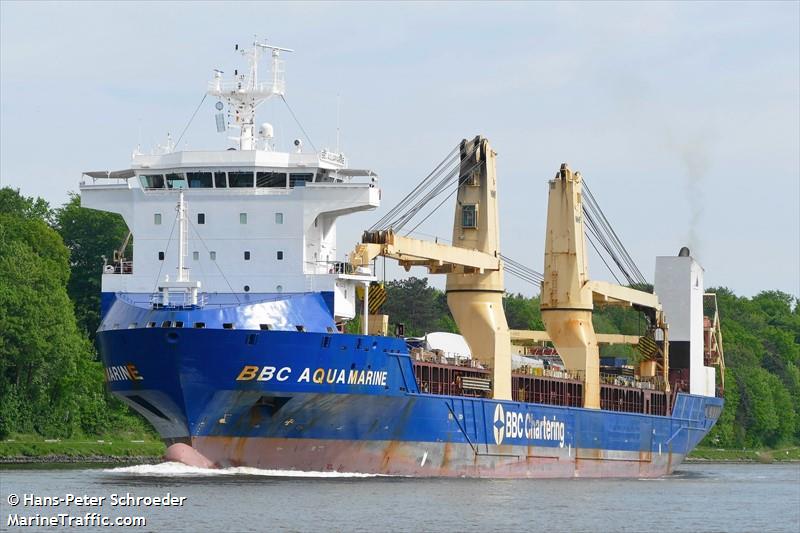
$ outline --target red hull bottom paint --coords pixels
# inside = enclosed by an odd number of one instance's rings
[[[188,445],[181,443],[177,443],[168,447],[163,458],[167,461],[178,462],[191,466],[203,468],[215,468],[214,462],[208,459],[195,449]]]
[[[475,448],[468,444],[385,441],[356,441],[338,440],[216,437],[194,437],[192,455],[181,449],[181,454],[173,454],[174,460],[182,462],[202,459],[219,467],[244,466],[266,469],[309,471],[330,471],[418,477],[531,478],[589,478],[612,477],[645,478],[658,477],[670,473],[683,459],[682,455],[667,453],[633,452],[587,449],[481,445]]]

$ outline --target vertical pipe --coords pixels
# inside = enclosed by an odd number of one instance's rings
[[[369,305],[369,281],[365,282],[364,299],[363,320],[362,331],[363,335],[368,335],[368,327]]]
[[[179,194],[178,212],[179,234],[178,275],[177,281],[181,282],[186,281],[184,261],[187,250],[186,233],[186,222],[184,196],[184,192],[182,190]]]

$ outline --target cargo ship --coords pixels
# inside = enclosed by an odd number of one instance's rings
[[[380,206],[379,176],[370,170],[353,169],[339,150],[308,150],[298,138],[287,152],[278,150],[273,125],[256,122],[256,108],[269,98],[285,100],[284,55],[292,50],[257,42],[237,49],[248,65],[229,82],[216,70],[206,90],[216,101],[218,132],[234,132],[233,145],[216,151],[182,150],[170,141],[148,155],[137,149],[127,170],[85,172],[80,186],[82,206],[121,214],[130,231],[127,240],[102,267],[101,323],[96,336],[109,390],[150,422],[168,446],[166,459],[211,468],[235,466],[312,471],[331,471],[429,477],[653,477],[669,474],[713,427],[723,406],[716,372],[723,361],[717,314],[703,291],[703,270],[688,252],[657,258],[653,293],[589,279],[586,248],[583,178],[564,164],[548,184],[547,229],[540,289],[544,332],[509,330],[503,309],[504,275],[511,261],[500,254],[495,154],[485,137],[463,140],[426,180],[435,191],[454,184],[455,206],[452,244],[419,240],[399,233],[414,211],[434,197],[421,185],[364,234],[354,250],[340,253],[337,247],[336,219]],[[388,333],[389,317],[379,313],[385,295],[374,273],[378,256],[447,276],[447,302],[470,353],[456,355]],[[646,319],[647,331],[637,336],[595,334],[591,312],[601,304],[633,307]],[[641,355],[635,366],[599,358],[600,344],[632,343]],[[259,62],[271,57],[270,74],[259,80]]]

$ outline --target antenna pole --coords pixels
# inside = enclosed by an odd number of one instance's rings
[[[340,152],[340,94],[337,94],[337,115],[336,138],[336,151],[338,155]]]
[[[240,128],[239,143],[239,150],[256,150],[255,127],[255,110],[263,101],[275,96],[282,96],[285,92],[285,81],[283,77],[282,63],[279,59],[280,52],[292,52],[292,50],[254,41],[252,52],[237,48],[249,61],[249,79],[244,79],[243,75],[239,76],[231,83],[222,82],[221,72],[216,71],[213,79],[209,84],[208,94],[226,100],[229,106],[233,111],[234,123],[230,126]],[[272,51],[272,70],[271,83],[258,83],[258,63],[261,53],[261,49],[268,49]]]

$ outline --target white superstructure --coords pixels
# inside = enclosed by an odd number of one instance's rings
[[[133,261],[121,259],[104,267],[102,292],[151,295],[177,281],[198,282],[203,294],[231,294],[270,295],[290,293],[333,292],[336,319],[352,318],[355,313],[355,284],[361,282],[336,261],[336,219],[342,215],[378,207],[380,198],[376,175],[370,171],[348,169],[344,155],[326,150],[306,152],[298,140],[296,151],[290,153],[273,151],[273,127],[267,123],[255,128],[255,110],[264,99],[285,94],[283,70],[277,54],[284,49],[256,42],[251,50],[243,53],[250,61],[249,71],[226,83],[216,70],[208,93],[228,103],[228,116],[216,119],[220,130],[239,128],[235,147],[216,151],[175,151],[169,144],[157,154],[134,153],[130,169],[113,172],[85,172],[89,180],[80,183],[82,206],[121,214],[133,236]],[[258,60],[263,50],[272,50],[272,71],[266,84],[258,81]],[[186,229],[182,234],[176,208],[182,195]],[[185,248],[184,269],[179,271],[181,243]]]
[[[672,361],[673,351],[677,362],[679,348],[688,349],[689,393],[713,397],[716,393],[716,385],[715,368],[704,364],[704,317],[703,300],[704,292],[703,268],[689,255],[687,250],[684,256],[660,256],[656,258],[654,292],[658,295],[669,322],[669,334],[671,357],[671,366],[675,366]]]

